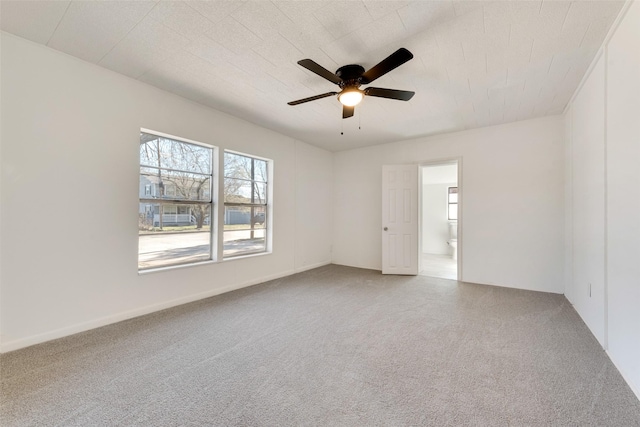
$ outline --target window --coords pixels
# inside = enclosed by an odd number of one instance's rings
[[[213,148],[200,144],[145,132],[140,133],[140,158],[139,243],[138,268],[142,270],[209,260],[212,258],[212,232],[209,219],[212,208],[211,189],[213,174]]]
[[[223,234],[224,244],[223,257],[226,258],[243,255],[267,251],[268,221],[268,171],[269,161],[231,152],[224,152],[224,229]]]
[[[448,220],[458,220],[458,187],[448,187]]]
[[[164,196],[169,197],[174,197],[177,195],[176,186],[173,184],[171,184],[165,183],[164,188]]]

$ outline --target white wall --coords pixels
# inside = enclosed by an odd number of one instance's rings
[[[459,184],[461,201],[461,219],[459,232],[463,281],[563,293],[564,187],[563,151],[564,130],[562,117],[556,116],[510,124],[335,153],[334,158],[334,263],[381,270],[381,165],[425,162],[461,157],[462,180]]]
[[[604,327],[605,269],[604,260],[605,184],[604,161],[605,156],[604,101],[605,94],[604,81],[604,57],[601,57],[570,108],[572,160],[572,239],[572,281],[569,285],[572,302],[600,343],[604,345],[605,336]]]
[[[567,144],[567,165],[573,169],[572,191],[567,194],[567,217],[574,225],[568,252],[573,274],[567,277],[567,295],[594,334],[601,342],[625,379],[640,398],[640,110],[640,2],[628,3],[621,14],[622,18],[605,43],[599,58],[566,112],[568,133]],[[588,297],[588,282],[598,282],[597,293]]]
[[[326,151],[304,143],[297,142],[296,147],[296,208],[295,249],[296,271],[304,270],[331,262],[331,247],[332,211],[331,207],[333,195],[332,180],[332,154]]]
[[[452,248],[447,243],[449,239],[448,201],[448,187],[457,187],[457,183],[453,182],[442,184],[432,184],[423,182],[422,193],[422,253],[431,254],[452,255]]]
[[[608,64],[607,73],[607,226],[608,334],[608,352],[640,399],[640,2],[635,1],[607,47]]]
[[[573,305],[575,300],[573,293],[573,221],[573,189],[572,185],[573,175],[573,170],[572,151],[573,149],[571,136],[572,120],[573,115],[569,107],[565,114],[565,130],[564,134],[565,142],[565,151],[564,149],[565,163],[564,190],[565,198],[564,206],[565,210],[564,262],[564,295]]]
[[[194,103],[47,48],[2,33],[2,111],[1,264],[0,349],[6,351],[285,275],[330,262],[331,193],[332,154]],[[150,129],[274,160],[274,233],[272,254],[141,275],[137,270],[138,152],[140,127]]]

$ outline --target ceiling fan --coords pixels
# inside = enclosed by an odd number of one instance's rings
[[[298,64],[340,87],[341,92],[330,92],[290,102],[287,104],[293,106],[335,95],[343,105],[343,119],[354,116],[354,107],[362,100],[364,95],[398,100],[409,101],[416,92],[372,87],[360,89],[360,85],[365,85],[370,83],[413,58],[413,54],[405,48],[401,48],[367,71],[361,65],[346,65],[339,68],[334,74],[309,58],[298,61]]]

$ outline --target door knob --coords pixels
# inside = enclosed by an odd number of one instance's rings
[[[384,231],[388,231],[388,228],[386,227],[383,228]]]

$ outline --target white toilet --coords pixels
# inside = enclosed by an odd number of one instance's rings
[[[449,224],[449,240],[447,241],[448,245],[452,248],[453,252],[452,253],[452,258],[457,261],[457,221],[450,221]]]

